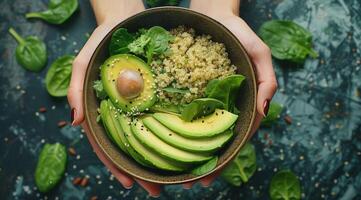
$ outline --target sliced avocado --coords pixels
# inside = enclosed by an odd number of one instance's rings
[[[140,155],[147,161],[151,163],[156,167],[160,169],[171,171],[184,171],[188,169],[189,165],[168,159],[161,156],[157,153],[151,149],[150,149],[145,146],[136,138],[131,130],[131,123],[132,125],[131,119],[123,114],[121,116],[120,114],[120,118],[121,126],[125,129],[123,129],[126,135],[126,137],[131,147]]]
[[[194,163],[206,161],[212,158],[213,157],[206,154],[205,154],[186,151],[170,145],[160,139],[151,131],[145,127],[142,121],[142,118],[139,118],[136,122],[132,123],[131,128],[135,136],[142,144],[155,151],[162,156],[167,158],[181,162],[188,163]]]
[[[110,135],[114,138],[114,142],[126,153],[132,157],[139,163],[143,165],[143,166],[152,167],[151,163],[145,160],[136,152],[131,148],[124,132],[121,126],[120,121],[120,112],[119,114],[111,101],[108,101],[108,113],[107,111],[108,116],[112,119],[114,129],[113,129],[109,131]]]
[[[156,100],[155,89],[155,81],[153,77],[153,74],[150,68],[144,61],[137,57],[133,55],[127,54],[120,54],[109,57],[104,63],[101,67],[101,79],[104,89],[115,106],[123,111],[132,113],[139,112],[143,111],[150,107],[154,104]],[[117,88],[117,79],[119,75],[123,70],[132,70],[138,72],[143,79],[144,85],[142,92],[136,97],[132,99],[127,99],[120,95]]]
[[[157,136],[165,142],[171,145],[188,151],[197,152],[211,152],[216,150],[223,146],[233,135],[232,130],[229,129],[222,133],[212,137],[204,138],[188,138],[174,132],[163,125],[151,116],[147,116],[142,119],[145,126],[153,132]]]
[[[223,132],[230,128],[234,124],[238,117],[238,116],[225,110],[216,109],[214,113],[204,117],[194,120],[190,122],[186,122],[179,117],[175,115],[166,113],[157,113],[153,114],[153,117],[165,126],[170,129],[176,132],[185,137],[196,138],[209,137],[214,136]]]

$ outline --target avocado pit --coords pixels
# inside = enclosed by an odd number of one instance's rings
[[[143,90],[144,86],[144,82],[143,78],[139,72],[134,70],[129,69],[125,69],[120,72],[116,83],[117,89],[120,95],[124,98],[128,100],[133,99],[139,96]]]

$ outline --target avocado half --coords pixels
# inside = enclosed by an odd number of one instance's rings
[[[110,99],[113,103],[115,107],[129,113],[134,113],[141,112],[147,109],[153,105],[156,101],[156,87],[152,72],[150,67],[144,61],[137,57],[133,55],[127,54],[118,54],[108,58],[101,67],[101,80],[105,91],[108,95]],[[144,85],[143,89],[140,94],[136,97],[132,99],[127,99],[121,96],[118,91],[116,83],[119,75],[123,70],[133,70],[139,72],[144,81]]]

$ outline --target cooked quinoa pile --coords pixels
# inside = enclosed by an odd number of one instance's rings
[[[194,99],[203,97],[207,83],[213,79],[221,79],[235,73],[236,67],[232,65],[225,48],[224,44],[212,41],[210,35],[204,35],[196,36],[194,29],[184,27],[183,25],[170,31],[174,38],[170,45],[169,53],[162,58],[153,61],[151,65],[155,75],[156,82],[158,86],[158,98],[164,102],[170,102],[176,104],[185,103],[189,103]],[[163,90],[165,88],[176,88],[185,91],[181,93],[167,92]]]

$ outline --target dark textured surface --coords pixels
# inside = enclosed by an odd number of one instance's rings
[[[308,59],[303,66],[295,66],[285,63],[274,62],[280,87],[275,99],[286,107],[282,117],[288,113],[294,121],[288,126],[281,118],[278,124],[268,129],[262,129],[251,141],[256,145],[258,169],[249,183],[238,188],[230,186],[219,178],[210,188],[201,188],[198,183],[192,190],[184,190],[179,186],[167,186],[159,199],[268,199],[268,185],[274,172],[283,168],[290,168],[300,177],[303,188],[303,199],[360,199],[361,181],[361,100],[360,96],[361,78],[361,2],[357,0],[261,0],[257,1],[244,1],[241,11],[242,16],[255,31],[267,19],[290,19],[309,29],[314,34],[314,46],[320,55],[317,60]],[[1,0],[0,27],[1,34],[0,43],[0,127],[0,191],[1,199],[46,199],[34,187],[33,173],[39,151],[44,142],[53,142],[58,141],[75,148],[79,156],[69,158],[67,174],[57,189],[45,196],[51,199],[85,199],[95,195],[103,199],[140,199],[149,198],[144,190],[137,186],[130,190],[122,188],[95,156],[80,129],[67,126],[61,129],[56,126],[59,120],[69,120],[69,110],[65,98],[55,99],[48,96],[44,84],[45,70],[38,74],[27,72],[18,65],[14,58],[15,41],[7,34],[7,30],[11,25],[22,35],[34,34],[47,42],[50,63],[57,57],[66,53],[75,54],[86,40],[85,33],[90,33],[95,26],[94,19],[88,1],[80,1],[80,10],[63,26],[54,26],[38,21],[27,21],[23,15],[30,10],[44,9],[47,1]],[[74,176],[90,176],[90,184],[85,188],[72,186],[71,180]],[[47,113],[38,113],[38,109],[43,106],[47,108]]]

